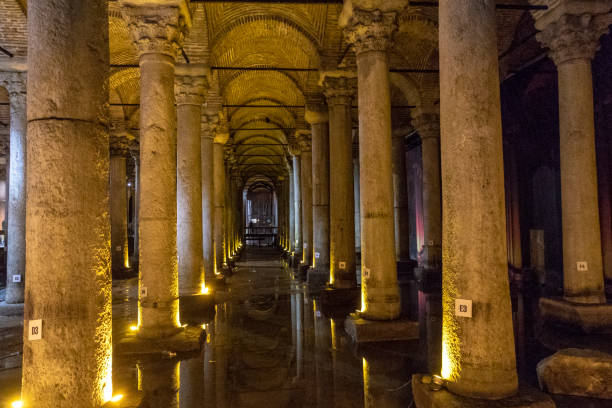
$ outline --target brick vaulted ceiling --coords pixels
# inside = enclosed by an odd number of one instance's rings
[[[245,179],[261,176],[274,180],[286,171],[282,165],[287,154],[286,145],[293,142],[295,130],[306,128],[303,105],[322,101],[318,69],[333,69],[354,66],[354,53],[347,45],[337,22],[342,4],[294,4],[231,2],[193,2],[191,6],[193,24],[184,46],[184,53],[191,63],[203,63],[212,68],[211,89],[208,96],[208,105],[259,105],[263,107],[222,107],[222,116],[229,124],[232,146]],[[121,11],[121,2],[110,0],[109,4],[110,72],[110,95],[112,126],[127,130],[138,136],[139,110],[139,79],[138,58]],[[409,7],[401,14],[390,61],[391,67],[397,69],[437,69],[437,7]],[[438,104],[438,75],[434,73],[391,73],[394,126],[405,126],[410,124],[410,109],[405,106]],[[0,46],[13,54],[14,58],[25,57],[27,52],[26,0],[0,0]],[[498,10],[498,42],[501,55],[516,42],[517,25],[522,21],[533,26],[522,10]],[[9,117],[6,92],[0,91],[0,136],[7,138]],[[311,71],[269,70],[241,70],[241,68],[307,68]],[[504,0],[505,4],[527,4],[527,0]],[[519,65],[521,61],[501,61],[501,65]],[[12,58],[0,53],[0,61]],[[187,62],[181,55],[178,62]],[[290,106],[274,108],[269,105]],[[221,67],[238,69],[215,69]]]

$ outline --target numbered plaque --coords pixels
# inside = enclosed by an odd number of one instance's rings
[[[369,279],[370,277],[370,269],[368,268],[363,268],[363,278],[365,279]]]
[[[346,262],[339,262],[339,269],[344,270],[346,269]]]
[[[143,298],[148,296],[148,291],[147,287],[141,287],[140,290],[140,297]]]
[[[459,299],[455,299],[455,315],[459,317],[464,317],[471,318],[472,316],[472,300]]]
[[[577,270],[583,272],[589,271],[588,270],[588,263],[585,261],[579,261],[581,262],[577,262]]]
[[[315,254],[315,259],[319,259],[320,258],[320,254],[321,253],[317,252]]]
[[[15,283],[20,283],[22,281],[21,277],[22,279],[21,275],[13,275],[12,278],[12,282]]]
[[[42,320],[38,319],[40,320],[31,320],[29,321],[28,330],[29,336],[28,334],[28,339],[31,341],[40,340],[42,337]]]

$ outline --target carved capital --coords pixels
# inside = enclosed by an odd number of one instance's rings
[[[585,59],[592,60],[599,47],[599,38],[609,31],[609,24],[612,23],[611,14],[601,14],[597,15],[588,13],[578,15],[572,14],[563,14],[557,20],[550,23],[536,36],[537,40],[546,47],[550,49],[549,56],[557,66],[568,61],[576,59]]]
[[[300,151],[303,152],[311,152],[312,144],[311,132],[303,130],[297,132],[296,135],[297,142],[299,146]]]
[[[110,156],[121,156],[126,157],[130,155],[130,147],[132,138],[125,134],[119,135],[110,135]]]
[[[122,13],[126,21],[134,43],[140,56],[147,54],[160,54],[167,55],[175,59],[182,44],[188,30],[189,16],[181,2],[171,2],[167,4],[150,2],[145,3],[137,1],[124,0],[122,4]]]
[[[357,81],[356,74],[352,73],[348,76],[339,76],[326,75],[322,81],[322,84],[324,88],[324,94],[326,97],[328,105],[351,105],[353,99],[357,93]]]
[[[209,86],[207,78],[203,70],[199,70],[197,66],[191,67],[192,64],[181,64],[176,67],[175,86],[175,95],[177,105],[202,105],[204,101],[204,98]]]
[[[202,127],[201,129],[202,133],[202,137],[207,137],[213,139],[215,135],[219,121],[219,114],[204,114],[202,116],[201,123]]]
[[[228,123],[225,121],[220,121],[217,125],[215,130],[214,143],[219,144],[225,145],[228,141],[230,136]]]
[[[306,122],[310,124],[310,125],[329,122],[329,116],[328,109],[323,105],[307,105],[304,118]]]
[[[17,110],[24,110],[26,106],[26,79],[27,75],[26,72],[8,72],[0,72],[0,86],[4,87],[8,92],[11,108]]]
[[[412,126],[416,129],[422,139],[433,138],[440,138],[440,118],[438,113],[432,112],[421,112],[414,116],[413,117],[412,122]]]
[[[288,145],[287,148],[290,155],[295,156],[299,156],[301,153],[300,147],[298,142],[296,141],[294,141],[294,142]]]
[[[398,29],[396,20],[397,12],[383,12],[379,10],[368,11],[360,9],[354,9],[352,14],[344,30],[345,37],[349,43],[353,44],[357,55],[364,52],[371,51],[386,51],[391,47],[393,33]]]

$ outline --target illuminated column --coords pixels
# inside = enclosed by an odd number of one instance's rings
[[[180,376],[181,370],[179,361],[175,359],[170,360],[162,359],[155,361],[146,360],[143,362],[139,362],[137,368],[141,379],[143,399],[142,398],[141,406],[153,408],[179,408]],[[189,408],[189,406],[180,404],[184,408]]]
[[[393,183],[394,211],[395,245],[395,251],[396,261],[400,263],[400,272],[409,272],[404,270],[410,261],[410,225],[408,201],[408,193],[405,155],[406,157],[405,144],[405,137],[408,132],[406,128],[400,128],[392,131],[392,161]]]
[[[306,121],[311,125],[312,133],[312,224],[313,256],[311,263],[312,268],[308,275],[308,281],[315,284],[323,284],[329,281],[329,264],[330,260],[329,247],[329,199],[330,195],[329,186],[329,168],[330,164],[329,149],[329,117],[327,109],[321,110],[325,107],[310,106],[305,115]]]
[[[126,160],[129,150],[127,138],[119,136],[110,138],[110,206],[111,228],[111,248],[112,268],[113,272],[121,272],[130,267],[129,258],[127,230],[127,217],[128,213],[127,204],[127,181]]]
[[[202,193],[201,122],[202,105],[207,86],[206,71],[203,65],[196,64],[183,64],[176,67],[175,94],[177,105],[177,244],[178,260],[179,294],[192,294],[201,292],[205,286],[205,279],[203,267]]]
[[[295,173],[292,167],[288,165],[289,176],[288,195],[289,193],[288,200],[289,221],[288,232],[288,251],[292,254],[295,250],[295,179]]]
[[[495,6],[495,2],[475,2],[471,0],[442,0],[439,7],[441,118],[441,145],[443,213],[443,345],[442,376],[446,379],[448,390],[463,396],[496,399],[513,395],[517,390],[517,379],[514,340],[508,279],[504,197],[504,185]],[[471,301],[471,317],[456,315],[456,299]],[[464,301],[462,310],[457,309],[457,313],[469,313],[470,309]]]
[[[610,2],[588,2],[571,5],[579,9],[571,9],[573,14],[559,11],[568,1],[562,1],[547,12],[534,13],[537,29],[541,31],[536,38],[551,51],[549,55],[556,65],[558,73],[561,187],[564,284],[564,298],[574,303],[602,304],[606,302],[604,284],[598,202],[598,190],[595,145],[593,91],[591,61],[599,46],[599,37],[607,32],[611,19],[609,14]]]
[[[112,395],[112,348],[109,191],[108,79],[109,75],[108,6],[106,0],[90,0],[84,8],[82,0],[28,2],[28,76],[27,149],[28,165],[26,183],[26,260],[27,279],[25,291],[22,384],[23,407],[54,408],[69,405],[76,407],[97,408],[106,402]],[[38,326],[38,341],[31,325]]]
[[[423,264],[424,268],[435,269],[440,268],[441,262],[442,221],[441,204],[440,149],[440,127],[439,116],[437,112],[431,113],[419,112],[413,120],[413,125],[420,135],[421,140],[423,175],[423,221],[424,227]]]
[[[224,154],[224,146],[229,138],[229,134],[225,125],[218,125],[214,139],[213,157],[214,201],[214,239],[215,261],[215,273],[220,274],[224,265],[224,259],[225,219],[224,215],[225,207],[225,177]]]
[[[301,152],[300,160],[301,168],[301,180],[300,184],[301,188],[301,192],[300,196],[302,201],[302,240],[303,244],[302,255],[302,265],[310,265],[312,261],[313,233],[312,188],[312,162],[311,141],[310,132],[302,131],[298,140]]]
[[[303,242],[302,239],[302,212],[301,189],[301,151],[298,143],[289,145],[289,151],[293,158],[293,192],[294,214],[294,241],[293,243],[295,254],[299,258],[302,253]]]
[[[354,45],[357,59],[358,75],[358,103],[359,109],[361,209],[362,293],[362,305],[361,316],[366,319],[379,320],[391,320],[400,316],[400,300],[395,252],[393,197],[391,116],[391,109],[388,54],[392,34],[397,27],[395,23],[396,13],[383,13],[379,10],[371,11],[353,9],[345,30],[348,41]]]
[[[330,284],[337,288],[356,287],[355,246],[355,212],[353,172],[352,119],[351,108],[357,85],[356,74],[348,72],[342,72],[337,75],[331,73],[325,76],[323,83],[329,109],[330,123],[329,137],[330,163]]]
[[[176,114],[174,90],[176,54],[182,40],[183,31],[189,18],[185,3],[176,3],[169,5],[126,0],[122,4],[122,11],[139,53],[140,77],[140,178],[141,184],[139,216],[140,230],[140,273],[139,292],[141,315],[139,335],[143,337],[160,337],[174,334],[180,329],[178,295],[178,279],[176,233],[177,224],[176,189],[177,164],[176,157]]]
[[[359,151],[358,144],[353,144],[353,177],[354,191],[355,209],[354,213],[355,245],[355,251],[361,254],[361,233],[360,194],[360,178]]]
[[[139,216],[138,218],[140,203],[140,166],[139,153],[137,143],[132,143],[131,148],[131,157],[134,162],[134,181],[133,222],[132,220],[134,235],[133,244],[134,248],[133,257],[135,262],[138,262],[139,256]]]
[[[24,303],[26,239],[25,235],[26,227],[26,134],[27,127],[26,108],[26,72],[1,72],[0,77],[0,86],[5,87],[9,94],[10,112],[10,129],[8,170],[8,195],[7,200],[8,204],[7,265],[7,277],[5,303],[9,304]]]
[[[213,165],[214,163],[213,144],[218,118],[217,114],[206,114],[202,115],[201,152],[202,178],[202,221],[203,243],[203,260],[205,279],[208,280],[214,278],[215,272],[214,229],[214,218],[215,214],[214,195],[214,174]]]

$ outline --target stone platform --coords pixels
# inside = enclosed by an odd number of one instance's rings
[[[424,374],[415,374],[412,378],[412,391],[416,408],[555,408],[555,404],[551,398],[546,394],[534,388],[523,387],[519,388],[518,394],[512,397],[499,400],[494,400],[476,399],[459,396],[450,392],[444,388],[438,391],[432,391],[427,383],[422,382]]]
[[[180,354],[196,352],[201,350],[202,345],[206,339],[206,332],[200,327],[196,326],[194,327],[184,327],[176,334],[172,336],[163,338],[144,338],[137,336],[137,332],[131,332],[115,346],[117,354],[122,355],[142,355],[155,354],[166,355],[171,353]]]
[[[586,333],[601,331],[612,331],[612,304],[580,304],[572,303],[561,298],[541,298],[539,302],[540,313],[543,320],[555,323],[562,323],[578,327]]]
[[[414,340],[419,338],[419,326],[418,322],[405,319],[400,319],[385,321],[365,320],[353,314],[346,318],[345,323],[345,332],[357,343],[393,341],[399,341]]]

